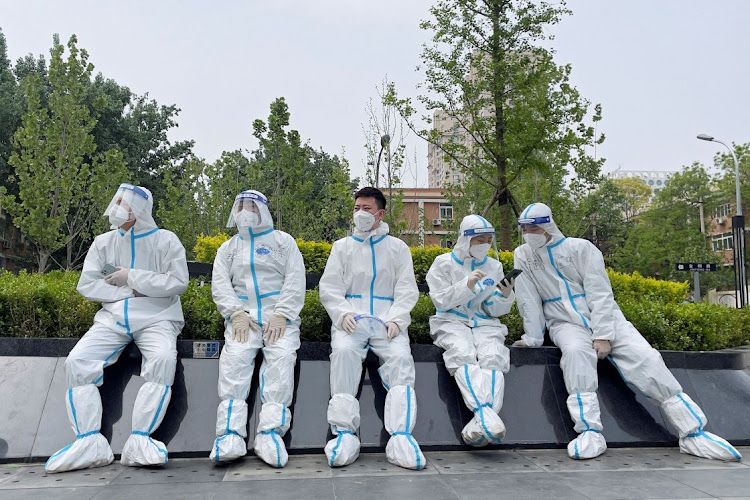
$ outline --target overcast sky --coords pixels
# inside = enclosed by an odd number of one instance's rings
[[[292,125],[314,146],[339,155],[343,149],[355,176],[363,175],[365,105],[386,73],[404,96],[415,96],[422,76],[415,71],[426,35],[417,24],[428,16],[429,0],[216,1],[25,1],[0,0],[0,26],[6,36],[12,61],[28,53],[48,55],[53,33],[59,33],[64,41],[74,32],[99,71],[139,94],[147,92],[161,104],[177,104],[182,110],[172,139],[195,139],[195,153],[213,162],[224,150],[255,148],[251,125],[254,118],[267,118],[270,101],[284,95],[290,107]],[[728,142],[750,143],[750,0],[572,0],[567,3],[574,13],[553,29],[557,63],[572,63],[572,81],[586,98],[604,107],[600,130],[608,137],[596,154],[607,159],[605,169],[676,170],[697,160],[709,165],[721,146],[694,139],[702,131]],[[412,137],[419,164],[416,174],[406,175],[406,183],[426,186],[426,146]]]

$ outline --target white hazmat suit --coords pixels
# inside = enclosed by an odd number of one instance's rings
[[[541,203],[533,203],[526,208],[519,219],[519,226],[539,226],[550,235],[549,239],[539,234],[534,235],[514,251],[514,266],[525,271],[517,278],[516,291],[519,310],[524,326],[523,343],[528,346],[541,346],[546,327],[552,340],[562,351],[561,366],[569,395],[567,405],[579,436],[568,445],[569,457],[578,459],[594,458],[606,450],[597,395],[597,353],[592,344],[595,340],[608,340],[612,349],[608,357],[627,383],[637,388],[660,406],[667,419],[678,431],[681,451],[702,457],[729,460],[741,460],[739,452],[722,438],[704,431],[707,419],[696,403],[686,394],[664,363],[661,356],[626,319],[615,302],[601,252],[589,241],[576,238],[565,238],[555,224],[549,207]]]
[[[96,237],[87,254],[77,289],[88,300],[102,303],[102,307],[95,315],[94,324],[71,351],[65,362],[68,390],[65,398],[69,419],[76,434],[76,440],[50,457],[45,466],[47,472],[56,472],[106,465],[114,459],[109,443],[100,433],[102,404],[98,388],[103,382],[103,369],[114,363],[127,345],[134,340],[142,355],[141,375],[146,381],[137,394],[132,416],[132,433],[124,445],[121,461],[124,465],[160,465],[167,462],[167,451],[164,444],[149,437],[160,425],[170,401],[177,356],[176,339],[184,323],[179,295],[187,289],[188,273],[184,248],[173,232],[157,228],[151,215],[153,200],[148,189],[122,183],[104,214],[110,218],[114,229]],[[105,277],[103,272],[111,266],[121,269]]]
[[[296,352],[300,345],[299,314],[304,304],[306,283],[304,262],[295,240],[288,234],[274,229],[266,197],[257,191],[249,190],[237,195],[227,226],[238,227],[239,233],[219,247],[213,266],[212,283],[213,297],[219,311],[225,319],[225,344],[220,356],[218,391],[221,402],[217,410],[216,438],[209,457],[216,464],[234,460],[247,454],[247,445],[248,399],[257,353],[262,350],[265,358],[260,369],[261,412],[254,444],[255,453],[272,467],[284,467],[289,460],[283,440],[291,422],[290,406],[293,396]],[[231,316],[238,312],[249,317],[250,326],[243,338],[237,337]],[[281,320],[281,337],[269,340],[268,328],[276,318]],[[250,217],[249,226],[239,215],[241,206],[253,204],[256,217]]]
[[[437,312],[430,320],[430,332],[435,344],[444,349],[443,359],[447,370],[455,378],[466,405],[475,415],[463,429],[462,436],[465,443],[476,447],[500,443],[505,434],[505,427],[498,414],[502,406],[504,391],[504,375],[510,368],[509,350],[504,344],[508,329],[496,318],[509,312],[515,299],[512,291],[507,298],[495,286],[504,278],[503,266],[499,261],[486,255],[481,259],[474,258],[470,253],[470,241],[475,235],[490,234],[494,237],[494,228],[480,215],[467,215],[461,222],[458,239],[453,251],[436,257],[426,277],[431,297]],[[471,290],[467,285],[470,275],[476,270],[482,270],[486,275]]]
[[[360,408],[356,396],[362,373],[363,363],[369,347],[380,358],[381,366],[378,370],[387,393],[385,404],[384,423],[386,430],[391,436],[385,449],[388,461],[398,466],[419,470],[426,466],[425,458],[411,433],[416,422],[417,404],[414,388],[415,368],[409,345],[407,329],[411,321],[410,312],[416,303],[418,295],[410,250],[402,240],[388,235],[388,224],[381,222],[376,228],[366,232],[357,230],[352,236],[338,240],[334,243],[319,285],[321,301],[332,320],[332,343],[330,383],[332,394],[328,409],[328,420],[335,438],[327,443],[325,450],[331,467],[351,464],[359,456],[360,442],[356,434],[360,420]],[[343,322],[353,315],[356,326],[351,334],[345,331]],[[387,338],[387,324],[394,324],[400,333],[391,339]]]

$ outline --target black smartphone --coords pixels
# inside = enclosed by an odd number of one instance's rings
[[[502,283],[506,286],[508,285],[510,280],[517,277],[519,275],[523,272],[522,270],[518,269],[514,269],[509,272],[509,273],[505,275],[501,281],[501,283]]]

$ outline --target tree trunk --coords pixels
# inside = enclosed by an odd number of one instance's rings
[[[38,252],[38,272],[43,273],[47,270],[49,257],[50,257],[50,252],[40,249]]]
[[[73,240],[71,239],[67,242],[66,249],[66,270],[72,270],[72,266],[71,264],[73,260]]]

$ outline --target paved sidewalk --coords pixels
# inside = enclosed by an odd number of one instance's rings
[[[648,498],[750,498],[750,466],[743,463],[726,463],[694,458],[670,448],[610,449],[596,460],[575,461],[568,458],[565,450],[479,451],[427,452],[428,467],[420,472],[406,470],[390,465],[383,454],[364,454],[351,466],[330,470],[323,454],[291,456],[288,466],[283,470],[272,469],[253,456],[227,466],[215,467],[206,459],[172,459],[167,466],[157,469],[127,468],[115,463],[108,467],[58,474],[46,475],[41,464],[0,464],[0,499],[47,498],[83,500],[87,499],[154,498],[205,499],[246,498],[250,495],[271,498],[329,498],[364,500],[372,498],[427,498],[431,500],[465,498],[542,498],[546,500],[562,498],[623,499]],[[740,447],[741,453],[750,460],[750,447]]]

